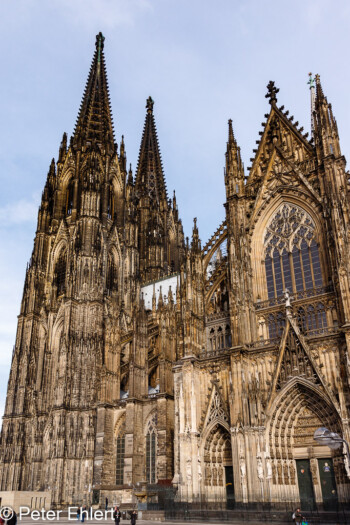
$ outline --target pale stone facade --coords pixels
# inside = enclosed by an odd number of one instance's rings
[[[51,163],[40,207],[33,254],[27,271],[10,376],[1,441],[0,491],[51,491],[53,504],[59,508],[71,503],[119,503],[132,504],[162,487],[174,487],[178,501],[208,500],[232,507],[241,503],[296,501],[307,498],[326,504],[349,499],[349,470],[342,448],[334,451],[313,442],[313,430],[324,425],[349,439],[350,252],[349,215],[349,178],[340,149],[336,123],[317,77],[312,141],[278,105],[273,82],[267,87],[270,106],[247,178],[230,120],[225,169],[226,219],[202,250],[195,220],[191,243],[185,241],[175,199],[168,199],[154,121],[152,98],[147,99],[147,111],[136,176],[127,170],[124,140],[118,149],[114,139],[103,52],[103,38],[100,33],[75,131],[68,147],[64,134],[57,163]]]

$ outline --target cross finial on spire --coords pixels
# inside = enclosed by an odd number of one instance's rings
[[[102,51],[104,47],[104,42],[105,38],[102,33],[103,32],[99,32],[98,36],[97,34],[96,37],[96,48],[98,51]]]
[[[276,87],[274,81],[270,81],[268,85],[267,86],[268,92],[265,96],[265,98],[269,98],[269,103],[272,104],[277,102],[277,96],[276,96],[279,91],[279,88]]]
[[[153,108],[154,102],[151,96],[149,96],[146,102],[146,108],[149,113],[152,113],[153,112]]]
[[[314,79],[311,72],[309,72],[309,78],[308,85],[310,86],[310,90],[311,89],[315,87],[315,77]]]

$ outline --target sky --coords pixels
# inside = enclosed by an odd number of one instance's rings
[[[163,163],[169,194],[176,188],[177,200],[186,235],[191,235],[193,217],[197,217],[200,236],[204,245],[224,218],[224,168],[228,118],[232,118],[235,134],[247,167],[269,106],[265,97],[268,81],[273,79],[280,90],[277,103],[284,105],[306,131],[310,131],[310,94],[307,84],[309,71],[320,74],[324,91],[332,105],[338,124],[343,155],[350,157],[350,100],[348,94],[350,71],[347,59],[350,47],[350,2],[343,0],[165,0],[1,0],[0,19],[2,80],[0,84],[0,377],[0,415],[3,410],[27,261],[30,257],[36,226],[37,211],[51,158],[56,157],[63,132],[72,134],[95,47],[95,35],[101,30],[105,37],[105,55],[117,143],[124,133],[128,162],[136,167],[145,114],[145,101],[150,94],[155,102],[154,111]]]

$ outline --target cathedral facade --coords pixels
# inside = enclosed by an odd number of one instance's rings
[[[191,240],[185,239],[175,196],[168,198],[153,112],[153,101],[149,96],[136,174],[127,167],[124,139],[115,144],[104,57],[104,38],[100,32],[73,136],[69,140],[64,133],[57,161],[52,160],[42,196],[33,251],[27,268],[9,381],[0,445],[0,491],[51,491],[53,505],[58,508],[73,504],[110,502],[125,504],[157,499],[159,487],[172,487],[176,500],[190,502],[201,500],[232,508],[246,503],[290,501],[311,507],[317,504],[326,508],[349,499],[350,468],[343,448],[332,450],[313,441],[314,430],[324,426],[350,440],[350,224],[349,177],[340,148],[337,124],[318,77],[311,83],[312,105],[311,139],[277,102],[278,90],[272,81],[268,86],[269,110],[266,114],[249,171],[245,173],[231,121],[229,121],[224,181],[226,190],[225,219],[203,248],[195,220]]]

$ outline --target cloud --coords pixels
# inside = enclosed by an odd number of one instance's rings
[[[8,203],[0,208],[0,225],[5,226],[27,223],[34,223],[36,220],[38,207],[40,200],[40,196],[36,193],[32,195],[30,200],[26,199],[22,199],[18,201]]]

